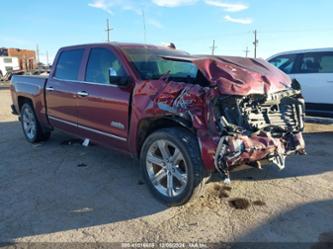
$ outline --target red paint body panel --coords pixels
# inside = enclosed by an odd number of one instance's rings
[[[139,130],[141,122],[148,120],[157,120],[161,118],[170,118],[190,122],[192,131],[196,134],[200,148],[202,161],[207,171],[214,171],[216,166],[215,158],[222,134],[217,125],[214,100],[221,96],[247,96],[253,94],[265,95],[289,89],[292,81],[286,75],[263,60],[233,57],[213,57],[209,56],[185,57],[170,57],[165,59],[189,61],[195,64],[209,82],[206,88],[197,84],[171,82],[162,79],[145,81],[140,79],[139,73],[135,69],[123,52],[121,48],[140,48],[155,47],[136,44],[124,44],[112,43],[110,44],[97,44],[69,47],[60,49],[55,59],[56,64],[62,51],[79,48],[83,48],[85,52],[82,61],[77,81],[68,82],[60,80],[54,78],[54,67],[48,80],[38,80],[32,77],[13,77],[12,96],[14,104],[19,111],[18,97],[25,97],[32,100],[38,117],[43,126],[48,128],[55,127],[84,138],[89,138],[98,143],[135,155],[139,153],[141,145],[137,143],[139,135],[144,131]],[[91,49],[96,47],[109,49],[117,56],[132,81],[129,85],[123,87],[119,86],[104,85],[85,82],[86,67]],[[240,157],[236,158],[238,162],[245,163],[264,159],[267,155],[275,151],[283,153],[289,151],[283,139],[273,138],[266,134],[256,134],[251,136],[240,135],[229,139],[229,152],[233,153],[233,143],[238,139],[242,140],[246,150]],[[304,148],[304,142],[300,134],[296,134],[293,138]],[[226,162],[231,169],[237,162],[227,157]],[[77,93],[82,90],[90,94],[85,97],[80,97]],[[56,90],[45,94],[44,87],[52,87]]]

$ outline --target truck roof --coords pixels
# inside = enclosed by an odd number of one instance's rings
[[[267,59],[268,60],[269,60],[278,56],[283,55],[300,54],[304,53],[321,52],[333,52],[333,47],[329,48],[321,48],[309,49],[295,50],[282,52],[275,54]]]
[[[165,46],[160,46],[148,44],[132,43],[111,42],[110,42],[106,42],[102,43],[94,43],[84,44],[69,46],[62,47],[61,49],[80,48],[84,47],[103,46],[108,45],[113,47],[122,48],[142,48],[161,49],[172,49]]]

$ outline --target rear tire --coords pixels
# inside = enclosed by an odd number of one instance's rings
[[[170,206],[175,206],[182,205],[189,201],[194,194],[197,195],[201,190],[204,175],[198,142],[193,134],[181,128],[166,128],[153,133],[145,141],[142,148],[140,156],[140,163],[146,182],[153,195],[162,202]]]
[[[21,123],[23,131],[24,134],[28,142],[33,143],[37,143],[39,142],[48,140],[50,138],[51,132],[45,132],[43,131],[34,111],[33,107],[28,103],[23,104],[23,105],[21,109]]]

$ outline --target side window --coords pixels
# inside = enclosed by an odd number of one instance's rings
[[[276,57],[269,61],[272,64],[287,74],[289,74],[293,73],[293,71],[296,60],[297,55],[295,54],[291,55],[285,55]]]
[[[302,61],[301,60],[300,72],[305,74],[308,73],[333,73],[333,53],[327,52],[321,52],[319,53],[309,53],[304,55]]]
[[[84,51],[84,49],[77,49],[73,50],[63,51],[60,56],[56,66],[55,73],[55,77],[59,79],[66,80],[77,80],[80,67]]]
[[[110,75],[120,77],[127,76],[120,62],[114,54],[110,50],[103,48],[92,48],[90,54],[86,71],[85,81],[90,82],[104,84],[110,84]]]

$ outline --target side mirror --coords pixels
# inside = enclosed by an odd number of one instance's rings
[[[113,68],[111,68],[113,67],[109,68],[109,83],[112,84],[122,86],[124,86],[130,83],[131,79],[129,76],[122,76],[118,75],[117,71]]]

